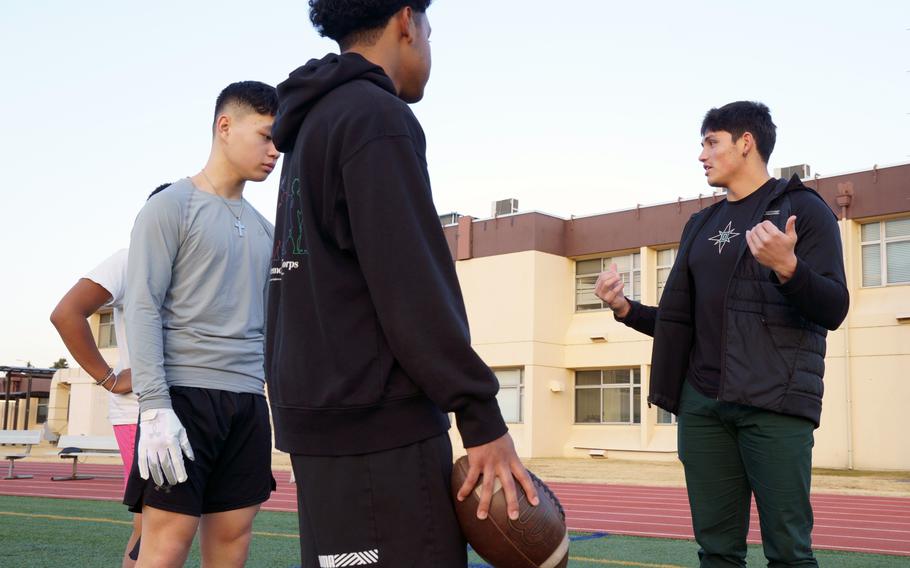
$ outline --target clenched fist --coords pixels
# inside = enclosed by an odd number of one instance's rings
[[[618,318],[624,318],[628,314],[631,307],[623,292],[624,287],[622,278],[618,275],[616,265],[612,264],[609,270],[600,273],[595,284],[594,292],[596,296],[606,303]]]

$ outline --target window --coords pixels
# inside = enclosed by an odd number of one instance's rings
[[[47,421],[48,415],[48,407],[49,399],[46,397],[42,397],[37,399],[36,418],[36,424],[43,424]]]
[[[99,325],[98,348],[109,348],[116,347],[117,345],[112,312],[100,313]]]
[[[658,408],[657,423],[660,424],[677,424],[677,416],[661,408]]]
[[[659,301],[665,286],[671,269],[675,260],[678,249],[672,248],[657,251],[657,265],[656,269],[657,281],[657,300]]]
[[[637,368],[575,371],[575,423],[623,423],[627,424],[640,423],[641,381],[641,370]]]
[[[623,279],[625,295],[635,300],[640,300],[641,292],[641,280],[640,253],[633,253],[624,255],[576,261],[576,311],[598,310],[607,308],[606,304],[594,295],[594,288],[598,275],[603,271],[609,269],[612,264],[616,264],[618,272]]]
[[[512,369],[498,369],[494,371],[500,386],[499,391],[496,397],[505,422],[510,423],[522,423],[523,374],[523,370],[519,368]]]
[[[862,287],[873,287],[877,286],[910,283],[910,218],[862,224],[861,229]]]

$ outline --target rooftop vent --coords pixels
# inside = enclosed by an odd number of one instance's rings
[[[800,179],[805,179],[810,177],[811,173],[810,166],[807,164],[801,164],[792,166],[779,168],[775,168],[775,177],[782,179],[790,179],[794,174],[798,175]]]
[[[454,212],[438,215],[442,226],[447,226],[457,224],[459,219],[464,215]]]
[[[492,214],[495,217],[517,213],[518,211],[518,200],[513,198],[500,200],[493,203]]]

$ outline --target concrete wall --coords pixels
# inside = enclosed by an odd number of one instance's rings
[[[898,316],[910,313],[910,285],[896,285],[874,288],[861,288],[860,222],[842,221],[841,226],[846,253],[845,258],[851,296],[851,308],[847,319],[840,329],[829,335],[824,406],[822,425],[816,435],[815,465],[834,467],[854,467],[861,469],[910,470],[910,438],[902,434],[902,419],[910,392],[910,322],[899,323]]]
[[[113,431],[108,419],[108,392],[97,386],[93,378],[80,368],[59,370],[54,376],[49,413],[49,428],[60,434],[102,436],[113,436]],[[68,399],[68,419],[67,416],[67,404],[64,399]]]

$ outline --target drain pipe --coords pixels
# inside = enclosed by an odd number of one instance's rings
[[[853,419],[853,411],[851,365],[851,350],[850,333],[851,313],[849,309],[843,324],[844,375],[845,381],[846,430],[847,470],[854,470]],[[848,209],[852,202],[854,191],[852,182],[838,183],[836,201],[840,208],[840,222],[844,255],[847,287],[850,291],[854,273],[853,250],[851,221],[848,216]]]

